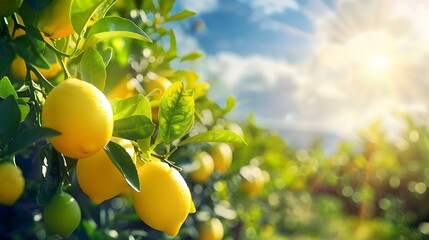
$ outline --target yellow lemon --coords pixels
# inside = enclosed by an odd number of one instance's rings
[[[195,182],[200,183],[205,183],[208,181],[214,170],[214,166],[213,159],[207,152],[199,152],[195,157],[196,169],[189,174],[190,178]]]
[[[0,204],[2,204],[10,206],[14,204],[22,194],[24,190],[25,185],[25,181],[23,177],[20,169],[13,164],[9,163],[2,163],[0,166]]]
[[[121,99],[125,99],[133,96],[138,93],[137,92],[131,81],[127,78],[129,77],[126,77],[120,81],[108,94],[107,96],[109,100]]]
[[[16,79],[20,80],[24,80],[26,76],[27,72],[27,68],[25,62],[23,58],[17,55],[13,61],[12,62],[10,68],[11,73]],[[51,67],[48,69],[37,68],[42,75],[47,79],[48,79],[52,78],[56,76],[60,73],[62,69],[59,63],[55,63],[49,66]],[[37,81],[38,77],[32,72],[31,73],[31,79]]]
[[[109,102],[102,92],[91,84],[74,78],[70,78],[61,83],[52,90],[48,95],[42,110],[42,126],[50,128],[58,131],[62,134],[49,139],[53,146],[60,152],[69,157],[78,159],[88,157],[96,153],[104,147],[109,141],[112,135],[113,129],[113,113]]]
[[[54,195],[46,204],[43,211],[43,216],[46,227],[49,231],[62,237],[67,238],[76,228],[79,224],[81,219],[81,213],[79,205],[75,199],[72,196],[65,192],[61,192]]]
[[[7,17],[17,10],[18,10],[21,5],[23,1],[24,0],[2,0],[1,4],[0,5],[0,17]]]
[[[251,165],[247,165],[249,166],[244,166],[240,169],[240,173],[243,178],[242,183],[241,181],[240,189],[245,192],[251,196],[255,196],[256,195],[261,191],[263,187],[265,182],[265,178],[264,174],[261,169],[257,166]]]
[[[217,172],[221,173],[225,173],[229,168],[231,164],[233,155],[232,152],[231,146],[225,143],[217,143],[215,144],[214,144],[211,151],[211,155],[213,159],[214,163],[214,168]]]
[[[139,175],[141,190],[140,192],[133,191],[133,202],[135,210],[141,220],[151,227],[160,231],[164,232],[170,236],[176,236],[181,226],[186,219],[189,213],[195,212],[195,208],[192,199],[190,191],[185,181],[178,171],[167,164],[163,162],[153,161],[149,161],[139,168]]]
[[[144,82],[144,88],[147,93],[149,93],[155,90],[156,89],[157,89],[161,92],[154,92],[152,96],[157,100],[161,99],[163,94],[168,88],[172,83],[166,78],[161,76],[157,76],[156,78],[152,79],[148,79],[148,80]],[[152,108],[152,120],[156,122],[158,119],[159,106],[155,106],[153,107]]]
[[[199,231],[199,235],[198,240],[220,240],[223,238],[224,234],[224,230],[223,226],[221,222],[218,218],[213,218],[208,222],[206,222],[201,225]]]
[[[72,0],[53,0],[40,12],[38,26],[45,35],[50,38],[60,38],[68,36],[75,32],[70,19],[70,12],[71,4]]]
[[[104,150],[103,148],[100,151],[90,157],[81,159],[77,162],[76,171],[78,183],[81,188],[90,198],[94,203],[98,204],[104,201],[112,198],[127,189],[128,185],[124,177],[111,160]],[[135,163],[136,158],[135,157],[134,146],[130,140],[112,137],[111,141],[115,142],[124,147]]]

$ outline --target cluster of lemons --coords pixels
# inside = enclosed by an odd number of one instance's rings
[[[48,139],[53,147],[64,155],[77,160],[76,173],[78,184],[94,203],[98,204],[115,196],[129,188],[125,178],[112,162],[103,149],[109,141],[116,142],[124,148],[133,160],[139,176],[141,190],[132,192],[134,208],[140,219],[153,228],[164,232],[171,236],[175,236],[189,213],[195,212],[190,191],[185,181],[179,172],[162,161],[150,161],[145,163],[138,161],[132,141],[112,137],[114,122],[111,106],[105,95],[91,84],[75,78],[70,78],[57,85],[48,95],[42,108],[42,126],[57,130],[61,135]],[[45,205],[43,212],[43,217],[47,230],[63,237],[68,237],[80,223],[81,213],[78,202],[68,193],[60,191],[53,195]],[[71,1],[53,0],[39,15],[38,27],[47,38],[62,38],[74,33],[73,27],[69,16]],[[20,169],[12,164],[0,164],[0,203],[11,205],[19,198],[24,189],[24,180]],[[22,58],[18,57],[12,63],[11,69],[16,78],[24,78],[26,74],[25,63]],[[165,83],[161,86],[154,81],[148,85],[148,91],[157,88],[163,91],[168,87]],[[19,8],[19,5],[8,13],[0,13],[8,16]],[[49,74],[58,74],[55,64]],[[19,36],[25,32],[16,32],[14,37]],[[161,94],[154,96],[160,99]],[[16,3],[21,5],[22,1]]]

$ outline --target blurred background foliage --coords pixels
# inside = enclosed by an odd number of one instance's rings
[[[188,11],[170,13],[174,1],[130,0],[118,0],[108,14],[129,18],[142,28],[153,40],[153,44],[144,44],[130,39],[114,38],[97,47],[103,49],[109,46],[113,47],[113,57],[107,68],[108,78],[105,93],[113,99],[131,96],[137,93],[149,94],[154,108],[159,103],[155,92],[151,92],[147,85],[152,80],[164,78],[172,82],[183,81],[194,93],[199,120],[193,132],[217,129],[230,129],[243,136],[248,144],[243,146],[232,145],[233,159],[230,167],[225,173],[213,172],[205,182],[194,182],[190,176],[197,153],[203,151],[210,153],[213,147],[209,144],[184,145],[171,159],[183,168],[182,172],[191,190],[198,213],[189,216],[176,239],[198,239],[203,225],[215,218],[220,220],[225,239],[386,239],[429,239],[429,197],[427,189],[429,182],[429,132],[426,126],[407,117],[401,117],[408,127],[394,140],[388,139],[378,120],[363,130],[359,141],[341,141],[332,152],[324,150],[322,142],[316,140],[309,149],[296,149],[277,133],[257,126],[251,114],[245,122],[238,122],[228,118],[228,113],[234,110],[235,101],[233,97],[225,99],[225,104],[221,106],[207,98],[206,93],[209,89],[209,84],[200,80],[198,74],[186,69],[177,69],[181,62],[195,60],[203,55],[195,51],[179,57],[172,23],[195,14]],[[79,188],[72,173],[70,180],[73,184],[69,190],[80,204],[83,216],[81,224],[69,239],[170,239],[166,235],[150,228],[140,221],[132,208],[130,192],[125,192],[113,199],[96,206]],[[24,153],[17,157],[17,163],[23,170],[27,182],[26,191],[19,201],[11,207],[0,206],[0,236],[4,239],[45,239],[47,235],[44,230],[41,212],[35,201],[41,165],[33,155]]]

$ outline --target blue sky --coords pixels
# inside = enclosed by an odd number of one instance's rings
[[[176,6],[199,12],[183,28],[176,31],[178,43],[184,51],[193,50],[204,52],[206,56],[191,66],[207,81],[211,82],[213,97],[221,102],[229,95],[235,95],[243,104],[235,109],[232,116],[238,119],[254,111],[258,124],[284,132],[290,142],[306,143],[314,136],[336,136],[344,138],[353,138],[359,130],[378,118],[383,119],[385,128],[400,131],[402,125],[397,115],[410,114],[423,119],[429,115],[427,109],[429,84],[427,63],[429,54],[429,33],[426,26],[429,21],[429,3],[425,0],[366,0],[308,0],[304,1],[286,0],[179,0]],[[198,32],[190,26],[196,22],[203,23],[205,27]]]

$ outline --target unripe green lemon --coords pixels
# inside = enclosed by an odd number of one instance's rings
[[[64,238],[67,238],[76,228],[79,224],[81,219],[81,213],[80,208],[76,200],[72,196],[65,192],[61,192],[54,195],[45,206],[43,212],[43,216],[44,220],[47,230]]]

